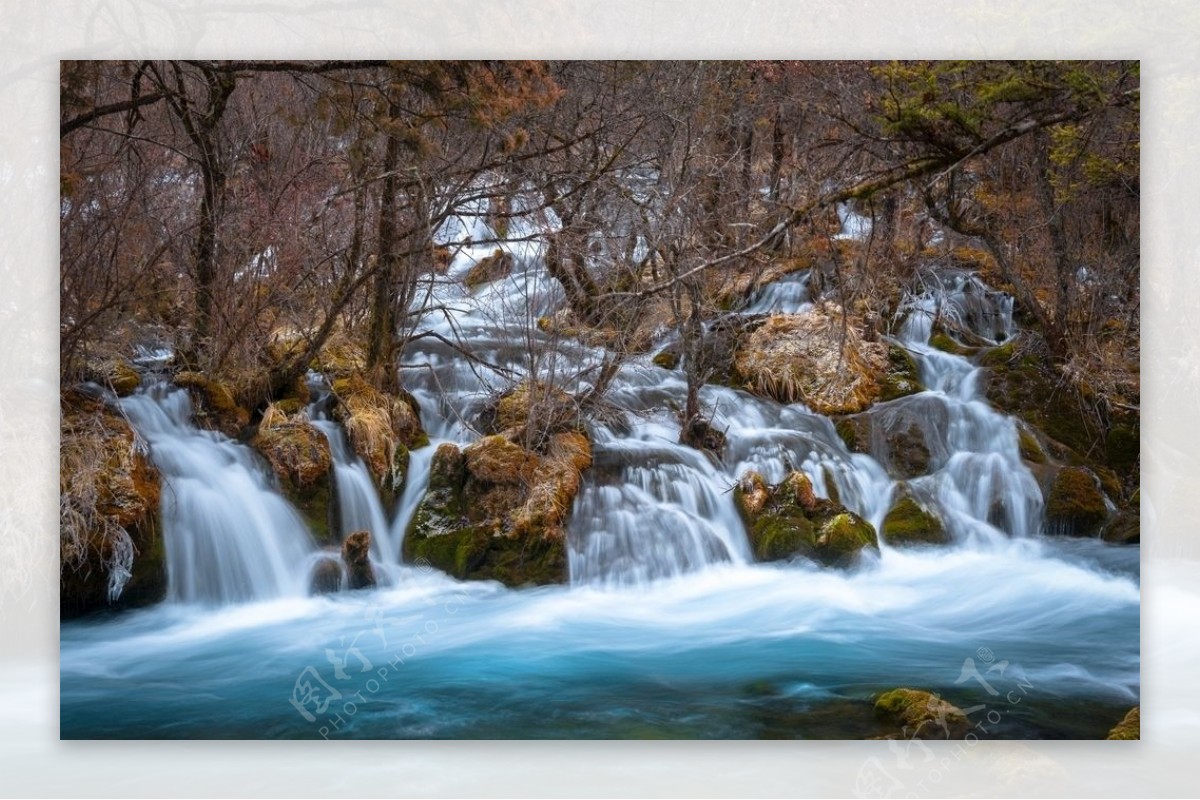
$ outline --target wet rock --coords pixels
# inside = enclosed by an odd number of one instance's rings
[[[425,446],[430,442],[421,425],[418,405],[413,397],[403,392],[394,394],[378,390],[357,373],[333,381],[332,390],[339,403],[334,407],[334,417],[342,423],[354,450],[367,466],[378,487],[385,493],[385,498],[392,497],[403,489],[409,450]]]
[[[719,459],[723,452],[726,444],[726,437],[725,433],[713,427],[710,421],[701,416],[697,415],[686,421],[681,425],[680,443],[701,450],[709,452]]]
[[[889,345],[887,349],[887,368],[880,380],[880,401],[889,401],[921,392],[925,388],[920,381],[918,367],[912,355],[899,346]],[[868,341],[877,341],[877,338]]]
[[[103,609],[137,607],[160,601],[165,596],[167,580],[164,549],[159,520],[161,478],[124,417],[95,397],[68,389],[61,396],[60,469],[60,616],[65,619]]]
[[[417,510],[404,540],[405,559],[423,559],[431,565],[461,579],[494,579],[511,586],[566,582],[567,576],[565,523],[582,479],[582,472],[592,465],[591,442],[579,431],[569,431],[553,434],[542,453],[533,452],[501,435],[488,436],[462,451],[450,444],[441,445],[433,457],[429,490]]]
[[[851,452],[869,454],[883,465],[891,477],[905,480],[928,474],[934,459],[922,427],[911,415],[898,413],[892,407],[886,413],[880,408],[867,413],[842,417],[835,422],[835,429]]]
[[[283,492],[305,519],[317,540],[324,543],[331,542],[337,528],[334,520],[332,456],[327,439],[320,431],[305,419],[289,418],[275,407],[269,407],[250,443],[265,459],[274,473]]]
[[[660,368],[668,370],[674,370],[679,366],[680,360],[680,354],[675,348],[667,348],[662,350],[653,357],[652,363]]]
[[[876,699],[874,707],[876,715],[881,720],[901,727],[898,738],[913,739],[962,739],[970,729],[970,721],[961,709],[930,692],[906,688],[899,688],[882,694]]]
[[[1133,511],[1125,510],[1121,511],[1102,531],[1101,536],[1104,540],[1112,544],[1140,544],[1140,514],[1135,508]]]
[[[370,533],[365,530],[352,533],[346,537],[342,545],[342,560],[346,569],[346,582],[347,588],[353,590],[373,587],[377,584],[375,572],[369,558],[370,546]]]
[[[328,594],[337,592],[341,590],[344,577],[342,564],[336,557],[330,556],[317,560],[310,575],[309,588],[309,595]]]
[[[793,472],[780,485],[770,486],[759,473],[749,472],[743,475],[734,489],[734,502],[746,524],[751,546],[757,558],[762,561],[784,560],[802,556],[827,566],[847,567],[851,565],[862,551],[878,547],[873,527],[835,501],[816,497],[811,481],[803,472]]]
[[[908,490],[904,490],[888,512],[882,524],[881,533],[883,540],[891,546],[900,547],[927,544],[947,544],[950,538],[940,518],[917,502]]]
[[[1140,740],[1140,706],[1136,706],[1131,709],[1119,723],[1111,729],[1106,737],[1107,740]]]
[[[507,276],[511,273],[516,261],[512,255],[497,248],[492,254],[481,259],[471,268],[463,279],[464,286],[472,289],[480,285],[498,280]]]
[[[1050,534],[1080,536],[1095,536],[1109,518],[1109,512],[1096,475],[1091,470],[1084,467],[1065,467],[1057,473],[1046,499],[1046,528]]]
[[[227,383],[211,379],[197,372],[185,371],[175,375],[174,384],[187,390],[192,400],[196,424],[201,427],[218,431],[231,438],[239,438],[250,422],[250,412],[236,401],[233,387]]]

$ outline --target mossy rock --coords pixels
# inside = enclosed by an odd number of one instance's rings
[[[309,582],[309,594],[314,595],[335,593],[342,589],[345,578],[341,561],[332,555],[327,555],[317,560],[310,573]]]
[[[471,268],[463,279],[463,284],[468,288],[473,289],[485,283],[489,283],[505,277],[510,274],[515,264],[514,256],[497,248],[491,254],[480,260]]]
[[[1018,449],[1020,457],[1025,461],[1037,464],[1046,464],[1047,456],[1037,438],[1026,425],[1018,423],[1016,427],[1018,436]]]
[[[131,364],[123,360],[115,360],[105,363],[103,370],[103,376],[104,380],[118,396],[123,397],[134,393],[141,383],[141,376]]]
[[[950,537],[939,517],[923,507],[908,493],[904,492],[901,497],[888,512],[882,524],[881,534],[884,541],[892,546],[900,547],[926,544],[939,545],[949,543]]]
[[[1140,461],[1140,436],[1139,427],[1134,424],[1121,423],[1112,425],[1107,434],[1105,440],[1105,451],[1108,462],[1116,469],[1126,471],[1134,469]]]
[[[845,444],[848,450],[855,453],[870,453],[871,449],[870,442],[870,421],[868,417],[859,415],[837,417],[834,423],[835,431]]]
[[[428,491],[418,507],[403,541],[406,560],[420,559],[460,579],[497,580],[509,586],[566,582],[567,578],[566,519],[592,457],[590,441],[581,432],[571,431],[553,435],[543,455],[531,452],[500,435],[489,436],[461,451],[453,444],[442,444],[434,454]]]
[[[233,389],[229,384],[210,379],[198,372],[186,371],[175,374],[174,383],[178,386],[187,390],[193,402],[195,421],[201,427],[218,431],[231,438],[239,438],[250,423],[250,412],[237,403]]]
[[[871,524],[854,513],[847,511],[834,516],[821,525],[816,538],[816,559],[828,566],[850,566],[863,550],[870,549],[878,550],[878,545],[874,529]]]
[[[665,370],[674,370],[679,366],[680,360],[680,354],[675,349],[668,348],[661,351],[654,356],[652,360],[653,364]]]
[[[794,472],[778,485],[770,487],[759,473],[748,472],[739,481],[734,490],[734,502],[747,527],[748,537],[756,558],[761,561],[775,561],[803,557],[828,566],[845,567],[851,565],[859,552],[865,548],[877,548],[874,528],[869,524],[834,501],[815,496],[810,479],[802,472]]]
[[[918,366],[910,353],[897,345],[889,345],[887,350],[888,368],[880,380],[880,401],[889,401],[921,392],[925,387],[920,383]]]
[[[1109,512],[1097,478],[1091,470],[1083,467],[1066,467],[1057,472],[1046,501],[1046,513],[1047,529],[1049,533],[1079,536],[1092,536],[1098,533],[1109,517]]]
[[[324,435],[306,420],[292,420],[261,426],[249,442],[263,457],[276,477],[282,492],[297,509],[308,525],[315,539],[324,545],[337,540],[337,527],[334,498],[333,460],[328,442]]]
[[[60,618],[67,619],[94,612],[139,607],[162,601],[167,589],[166,559],[160,519],[161,476],[144,452],[135,446],[135,434],[124,416],[95,397],[68,389],[61,395],[60,452]],[[108,565],[126,541],[133,546],[130,574],[117,598],[110,598]]]
[[[1140,513],[1135,509],[1121,511],[1116,516],[1102,531],[1101,536],[1105,541],[1114,544],[1140,544]]]
[[[933,693],[909,688],[899,688],[882,694],[874,702],[875,715],[881,720],[900,727],[899,736],[906,739],[962,739],[970,730],[970,720],[962,710]]]
[[[939,331],[932,334],[929,344],[936,349],[953,355],[968,356],[975,352],[971,349],[961,344],[944,332]]]
[[[401,447],[411,449],[425,446],[430,442],[421,424],[418,404],[408,392],[384,392],[374,387],[358,373],[333,380],[332,391],[338,402],[334,409],[334,416],[343,424],[353,449],[364,462],[385,498],[392,498],[402,490],[405,475],[403,471],[397,472],[397,451]]]
[[[1106,737],[1107,740],[1140,740],[1140,706],[1136,706],[1131,709],[1119,723],[1111,729]]]

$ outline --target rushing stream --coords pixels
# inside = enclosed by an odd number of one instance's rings
[[[165,477],[163,512],[170,580],[169,601],[149,609],[64,623],[61,638],[61,729],[63,738],[375,737],[869,737],[882,733],[864,700],[880,690],[910,685],[941,692],[978,720],[998,718],[981,737],[1100,737],[1139,696],[1139,548],[1041,535],[1042,499],[1037,482],[1019,457],[1015,423],[982,400],[974,364],[928,345],[934,315],[948,315],[982,339],[998,342],[1014,334],[1011,301],[965,274],[946,274],[909,301],[894,340],[915,355],[926,391],[872,408],[880,427],[918,425],[931,455],[929,473],[908,483],[911,492],[940,511],[955,541],[946,547],[900,550],[885,546],[848,572],[802,563],[755,564],[729,488],[749,468],[776,482],[795,468],[879,528],[897,488],[877,456],[850,453],[826,417],[722,387],[706,386],[701,398],[729,439],[722,463],[677,442],[686,378],[642,359],[625,364],[608,397],[627,420],[594,428],[595,461],[575,502],[568,530],[570,585],[514,590],[491,583],[461,583],[425,567],[398,563],[403,533],[424,489],[436,443],[476,439],[470,423],[492,392],[507,385],[498,372],[467,362],[433,336],[416,341],[403,356],[402,378],[422,406],[422,420],[435,444],[413,452],[408,482],[390,520],[339,425],[310,412],[332,445],[343,529],[369,528],[385,584],[376,590],[307,597],[305,580],[317,547],[248,447],[194,427],[186,393],[159,383],[121,402]],[[430,288],[439,305],[418,327],[463,339],[482,360],[515,374],[553,375],[575,386],[586,383],[602,352],[543,333],[527,322],[559,307],[562,292],[540,265],[538,244],[516,219],[513,274],[470,291],[447,279]],[[748,312],[799,311],[808,303],[806,276],[795,274],[752,297]],[[466,247],[448,269],[457,278],[491,248]],[[467,216],[457,223],[469,233],[481,222]]]

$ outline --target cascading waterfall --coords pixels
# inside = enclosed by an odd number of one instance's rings
[[[167,562],[169,599],[189,603],[227,603],[305,593],[305,564],[314,547],[305,525],[294,509],[271,487],[262,466],[248,448],[214,432],[200,431],[192,422],[192,406],[186,391],[158,382],[121,401],[121,406],[140,436],[148,442],[151,458],[163,475],[162,514]]]
[[[531,374],[585,388],[604,351],[544,332],[531,322],[562,307],[562,291],[542,265],[539,232],[555,229],[555,219],[513,218],[509,243],[459,246],[446,279],[430,278],[434,305],[417,327],[464,341],[475,363],[432,335],[414,341],[403,356],[402,381],[418,400],[431,444],[410,453],[407,481],[390,524],[338,426],[313,414],[335,452],[344,528],[368,528],[400,578],[374,591],[304,598],[307,568],[316,551],[298,516],[274,490],[250,449],[191,425],[187,393],[160,385],[121,402],[162,471],[172,598],[212,603],[283,596],[278,604],[234,604],[220,611],[171,603],[101,623],[65,622],[62,637],[62,736],[320,736],[325,717],[296,713],[281,691],[315,674],[344,697],[370,689],[364,679],[400,657],[404,680],[390,680],[332,735],[374,737],[638,736],[648,730],[678,736],[829,735],[827,716],[806,717],[814,708],[905,684],[961,694],[963,703],[988,702],[955,684],[965,659],[988,648],[1030,687],[1035,699],[1006,709],[1005,735],[1093,735],[1103,723],[1069,713],[1079,697],[1121,713],[1136,701],[1139,687],[1137,548],[1039,536],[1043,505],[1037,483],[1019,457],[1015,423],[983,401],[974,364],[929,345],[937,323],[980,344],[1003,342],[1014,334],[1011,301],[964,272],[934,275],[906,303],[894,341],[915,356],[926,391],[869,408],[875,432],[917,428],[929,452],[928,471],[905,482],[908,491],[941,514],[955,542],[947,547],[882,550],[851,571],[821,569],[805,562],[755,565],[729,489],[749,469],[776,483],[796,469],[879,529],[900,485],[887,473],[887,436],[878,435],[869,454],[850,452],[827,417],[720,386],[704,386],[700,400],[728,441],[721,461],[678,443],[686,385],[683,372],[654,366],[647,355],[624,364],[606,398],[627,420],[593,425],[594,466],[586,472],[567,527],[571,586],[515,590],[398,566],[403,535],[425,490],[436,445],[475,441],[478,414],[496,392]],[[749,313],[800,313],[808,305],[807,276],[799,272],[761,290],[750,300]],[[455,279],[498,248],[514,257],[512,273],[468,291]],[[448,222],[441,239],[493,240],[479,203]],[[147,685],[178,681],[188,692],[128,694],[133,678]],[[845,736],[877,735],[868,703],[863,720],[838,729]],[[868,233],[846,207],[843,234]],[[360,676],[348,653],[373,666]],[[237,700],[214,708],[210,696]]]

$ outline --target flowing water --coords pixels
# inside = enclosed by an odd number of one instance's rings
[[[477,416],[493,393],[530,374],[577,388],[592,380],[603,352],[541,332],[531,321],[559,308],[562,292],[540,265],[539,225],[516,219],[513,274],[468,292],[451,280],[429,286],[436,309],[417,328],[466,342],[479,361],[470,362],[434,336],[417,339],[403,356],[402,379],[418,400],[433,444],[412,453],[408,482],[389,519],[339,426],[312,413],[334,450],[342,529],[370,528],[388,581],[376,590],[306,598],[306,570],[317,552],[299,517],[272,487],[262,466],[246,447],[192,425],[186,393],[158,385],[121,402],[166,478],[163,503],[171,584],[170,601],[149,609],[62,625],[61,731],[65,738],[114,737],[865,737],[883,733],[865,700],[878,691],[905,685],[940,691],[978,719],[999,720],[984,737],[1099,737],[1138,699],[1139,685],[1139,548],[1043,536],[1039,483],[1019,459],[1015,423],[982,400],[973,363],[928,346],[935,318],[949,321],[979,340],[999,342],[1014,334],[1011,300],[963,273],[934,276],[907,304],[893,340],[914,354],[927,390],[871,409],[878,430],[916,426],[930,453],[929,473],[908,482],[910,491],[942,514],[954,541],[946,547],[900,550],[885,546],[850,571],[823,570],[805,562],[755,564],[729,489],[750,468],[774,482],[802,469],[822,496],[836,492],[844,504],[879,527],[899,487],[886,471],[886,438],[875,442],[871,455],[850,453],[826,417],[717,386],[704,387],[701,399],[729,440],[721,462],[680,444],[677,416],[687,390],[683,373],[653,366],[648,356],[624,365],[608,398],[625,420],[594,426],[595,461],[575,502],[568,530],[570,584],[512,591],[493,583],[460,583],[427,568],[399,563],[403,534],[426,485],[436,443],[473,441]],[[806,276],[797,274],[763,290],[749,302],[754,313],[802,310],[808,302]],[[495,247],[462,247],[448,271],[457,277]],[[445,236],[489,237],[481,220],[466,213]]]

